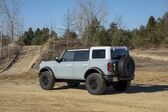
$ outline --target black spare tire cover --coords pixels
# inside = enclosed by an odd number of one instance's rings
[[[132,57],[123,57],[119,60],[118,65],[118,70],[119,74],[123,77],[132,77],[134,75],[135,69],[135,63]]]

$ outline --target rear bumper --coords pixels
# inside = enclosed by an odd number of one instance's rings
[[[135,76],[136,75],[134,75],[130,77],[123,77],[116,75],[104,75],[104,79],[108,82],[117,82],[123,80],[133,80]]]

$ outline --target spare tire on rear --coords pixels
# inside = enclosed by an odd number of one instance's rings
[[[119,74],[123,77],[132,77],[134,75],[135,69],[135,63],[132,57],[123,57],[119,60],[118,65],[118,70]]]

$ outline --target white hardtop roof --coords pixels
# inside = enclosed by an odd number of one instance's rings
[[[95,47],[91,47],[91,49],[128,49],[127,46],[115,46],[117,47],[111,46],[99,46]]]
[[[126,46],[116,46],[118,47],[110,46],[97,46],[89,48],[92,49],[126,49],[127,51],[128,47]],[[67,51],[85,51],[90,49],[67,49]]]
[[[66,51],[86,51],[90,49],[88,49],[69,49]]]

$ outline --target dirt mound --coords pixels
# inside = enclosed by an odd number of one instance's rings
[[[63,51],[63,50],[67,49],[76,48],[86,48],[86,46],[77,40],[68,41],[64,40],[49,39],[43,46],[23,46],[20,52],[19,53],[18,59],[14,63],[8,70],[3,73],[4,74],[18,74],[27,72],[30,68],[33,68],[38,69],[40,62],[45,60],[53,60],[57,56],[59,57]],[[16,44],[10,44],[11,47],[15,45]]]
[[[19,74],[25,72],[27,72],[33,65],[40,56],[40,51],[41,47],[39,46],[23,46],[20,52],[19,53],[18,59],[16,61],[8,70],[3,73],[6,74]]]
[[[85,48],[89,48],[89,46],[87,46],[83,43],[78,40],[70,40],[68,41],[64,39],[56,40],[58,39],[50,39],[42,46],[40,58],[38,59],[36,63],[33,67],[34,68],[38,69],[38,67],[41,61],[44,61],[55,60],[55,57],[60,57],[62,53],[65,49],[76,49]]]

